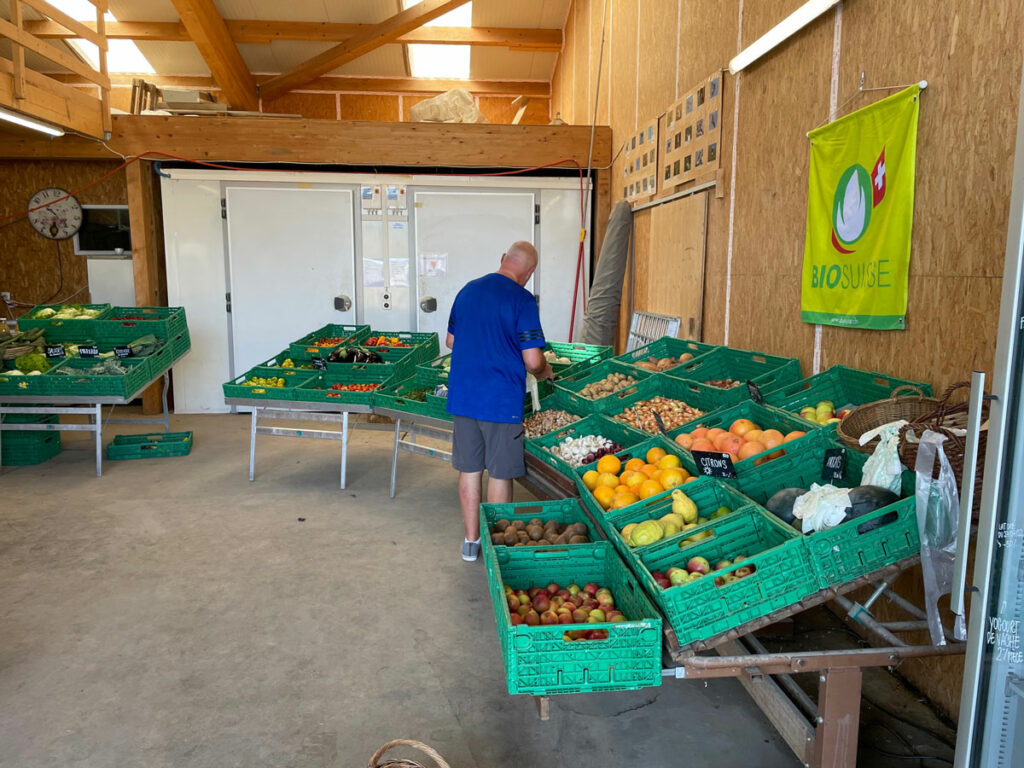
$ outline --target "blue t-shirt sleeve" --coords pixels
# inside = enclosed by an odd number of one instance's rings
[[[517,315],[517,325],[516,329],[521,350],[544,347],[546,343],[540,321],[538,308],[535,298],[527,292],[520,303]]]

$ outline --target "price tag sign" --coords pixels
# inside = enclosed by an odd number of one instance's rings
[[[841,480],[845,477],[846,461],[846,448],[842,447],[826,449],[822,467],[822,479],[826,481],[837,480]]]
[[[66,357],[65,349],[63,345],[47,345],[45,348],[45,356],[50,359],[61,358]]]
[[[315,358],[312,362],[314,369],[322,371],[327,371],[326,361],[320,358]]]
[[[764,399],[759,387],[749,380],[746,383],[751,400],[758,405],[764,405]]]
[[[98,347],[95,345],[80,345],[78,351],[80,358],[98,358],[99,354]]]
[[[722,478],[735,478],[736,474],[730,453],[717,452],[691,451],[691,454],[701,475]]]
[[[120,359],[132,357],[132,350],[130,346],[116,346],[113,350],[116,357]]]

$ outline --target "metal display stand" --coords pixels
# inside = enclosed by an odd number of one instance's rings
[[[451,421],[385,408],[374,408],[375,414],[392,418],[394,422],[394,439],[389,492],[390,498],[395,498],[396,488],[398,453],[402,450],[451,463],[451,447],[453,425]],[[416,442],[417,436],[426,437],[445,443],[446,448],[423,445]],[[408,437],[403,439],[403,422]]]
[[[349,413],[370,414],[373,410],[371,406],[362,404],[313,402],[240,398],[226,398],[225,402],[229,405],[252,408],[249,455],[249,480],[254,482],[256,438],[258,434],[279,436],[341,440],[340,474],[340,489],[346,489],[348,436],[350,427]],[[340,422],[342,430],[307,429],[259,425],[260,418],[271,419],[300,420],[322,422]],[[351,428],[381,428],[372,424],[353,424]]]
[[[162,424],[165,433],[169,431],[169,416],[167,399],[169,386],[169,370],[165,370],[148,381],[136,391],[127,397],[112,396],[36,395],[0,395],[0,414],[87,415],[87,424],[53,423],[5,423],[0,419],[0,441],[4,431],[89,431],[95,434],[96,462],[96,476],[102,476],[102,432],[104,424]],[[162,418],[102,418],[103,406],[127,405],[142,394],[149,386],[163,378],[162,407]],[[33,405],[16,405],[19,403],[32,403]]]

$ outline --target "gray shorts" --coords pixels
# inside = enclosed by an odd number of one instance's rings
[[[484,421],[453,415],[454,428],[453,432],[452,465],[457,471],[469,473],[480,472],[486,468],[490,476],[496,479],[514,479],[525,475],[524,446],[524,425]]]

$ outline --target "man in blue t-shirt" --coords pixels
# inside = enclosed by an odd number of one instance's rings
[[[476,561],[480,550],[479,509],[482,495],[482,472],[486,468],[489,476],[487,498],[489,503],[507,503],[512,501],[512,480],[525,474],[522,421],[526,371],[541,379],[554,376],[543,354],[545,341],[534,296],[524,288],[537,266],[537,252],[529,242],[521,241],[514,243],[502,257],[499,270],[467,283],[455,297],[448,323],[447,346],[452,349],[447,409],[454,419],[452,462],[459,474],[459,494],[465,529],[462,557],[467,561]]]

